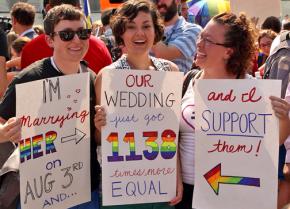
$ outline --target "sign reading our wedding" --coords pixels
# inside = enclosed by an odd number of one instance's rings
[[[46,209],[52,208],[65,209],[89,201],[91,193],[90,176],[90,123],[89,119],[90,115],[89,108],[89,73],[82,73],[80,74],[49,78],[22,84],[16,85],[16,116],[22,120],[22,139],[19,144],[20,158],[20,183],[21,209],[37,209],[41,208]]]
[[[181,72],[166,72],[131,70],[108,70],[103,73],[102,78],[102,87],[101,104],[105,107],[107,115],[107,124],[102,131],[102,193],[104,205],[117,205],[139,203],[164,202],[169,201],[176,196],[176,167],[179,123],[181,92],[181,87],[183,76]]]
[[[214,209],[218,208],[229,209],[243,209],[247,208],[256,209],[271,209],[276,208],[277,200],[277,196],[279,131],[278,121],[274,114],[269,97],[272,95],[279,97],[281,89],[281,81],[273,80],[266,80],[242,79],[240,80],[198,80],[195,84],[196,119],[195,128],[196,133],[195,154],[195,176],[193,202],[193,208],[199,208]]]

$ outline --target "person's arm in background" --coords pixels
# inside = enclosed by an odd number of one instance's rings
[[[2,97],[7,87],[7,78],[6,65],[6,61],[8,58],[8,51],[7,38],[5,33],[3,32],[5,31],[0,30],[0,98]]]
[[[161,42],[156,43],[152,48],[152,51],[156,57],[161,58],[168,60],[172,60],[171,61],[177,58],[180,58],[184,56],[180,49],[179,49],[175,46],[171,45],[167,45],[160,41]]]
[[[11,68],[15,67],[19,69],[21,68],[21,57],[17,57],[15,58],[10,60],[6,62],[6,68],[7,70]]]
[[[187,57],[193,57],[196,51],[196,41],[201,29],[195,25],[191,25],[193,26],[187,28],[178,34],[178,37],[173,40],[169,40],[167,45],[161,41],[157,43],[152,47],[152,51],[156,57],[161,58],[172,61],[173,60],[178,58]]]

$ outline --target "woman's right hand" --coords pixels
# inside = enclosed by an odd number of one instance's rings
[[[101,105],[96,105],[95,108],[96,113],[94,118],[94,122],[95,126],[99,132],[101,131],[101,127],[106,125],[106,113],[104,107],[100,106]]]

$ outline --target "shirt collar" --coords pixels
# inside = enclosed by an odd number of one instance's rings
[[[29,29],[20,34],[19,36],[22,37],[31,32],[34,32],[34,29],[32,28]]]
[[[52,65],[55,69],[57,71],[63,74],[64,74],[56,65],[54,60],[53,57],[50,57],[51,63]],[[82,73],[85,72],[81,66],[78,73]]]
[[[166,28],[166,33],[170,33],[170,31],[174,31],[180,28],[181,26],[182,28],[182,23],[186,20],[181,16],[179,16],[177,21],[176,21],[174,25],[171,25],[166,27],[167,29]]]

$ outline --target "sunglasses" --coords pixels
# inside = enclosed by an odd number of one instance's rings
[[[80,40],[85,40],[89,39],[90,36],[92,31],[91,29],[81,29],[77,31],[67,30],[55,32],[52,33],[51,36],[58,35],[62,41],[63,41],[67,42],[72,40],[75,36],[75,34],[77,35]]]

